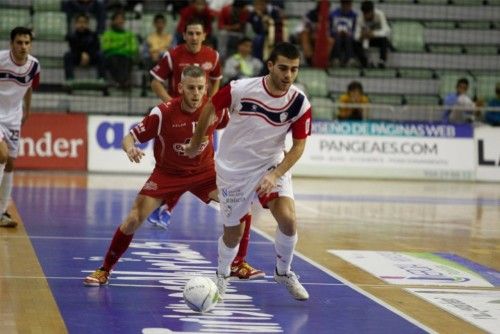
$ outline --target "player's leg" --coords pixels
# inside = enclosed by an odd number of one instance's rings
[[[98,286],[107,284],[110,272],[123,254],[128,248],[132,240],[134,234],[141,225],[146,217],[155,209],[159,206],[162,201],[160,199],[140,194],[138,194],[135,200],[132,208],[122,223],[117,229],[114,235],[104,259],[102,266],[84,279],[84,285],[89,286]]]
[[[7,144],[3,139],[3,135],[0,131],[0,182],[3,183],[4,177],[4,170],[6,166],[8,159],[8,148]],[[18,224],[17,223],[12,221],[12,220],[5,219],[2,213],[6,210],[4,210],[0,212],[0,227],[14,227]],[[8,197],[5,201],[6,205],[4,206],[6,206],[8,202]],[[0,197],[0,202],[4,199]]]
[[[12,191],[13,184],[14,166],[14,158],[9,156],[5,165],[3,176],[0,185],[0,215],[1,213],[0,221],[9,224],[17,225],[17,222],[13,221],[10,215],[7,211],[8,206]]]

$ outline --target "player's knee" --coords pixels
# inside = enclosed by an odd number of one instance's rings
[[[280,229],[282,233],[288,236],[292,236],[296,234],[296,219],[294,215],[287,215],[279,218],[278,223]]]
[[[133,234],[140,226],[142,221],[140,219],[138,210],[132,209],[126,218],[123,224],[122,225],[122,231],[127,234]]]
[[[0,142],[0,164],[5,164],[7,163],[9,159],[8,158],[8,149],[6,144],[4,143],[6,142]]]

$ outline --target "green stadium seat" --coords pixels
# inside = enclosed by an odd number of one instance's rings
[[[494,75],[482,75],[477,77],[477,87],[476,94],[478,98],[488,100],[495,97],[495,87],[496,83],[500,82],[500,76]]]
[[[417,0],[418,3],[424,5],[446,5],[448,4],[448,0]]]
[[[10,39],[10,33],[13,28],[17,26],[29,26],[31,21],[30,13],[28,9],[0,9],[0,39]]]
[[[500,6],[500,0],[488,0],[488,4],[494,6]]]
[[[43,68],[56,68],[60,69],[64,67],[63,61],[63,57],[62,56],[60,57],[37,57],[42,65],[43,65]]]
[[[475,29],[486,30],[491,29],[491,27],[492,23],[488,21],[472,21],[466,22],[468,21],[464,21],[459,23],[460,28],[465,29]]]
[[[465,77],[469,82],[469,88],[468,95],[473,97],[475,89],[475,82],[473,77],[467,73],[460,73],[457,72],[453,73],[445,73],[440,76],[440,82],[439,95],[442,99],[448,94],[456,91],[456,84],[459,79]]]
[[[403,78],[427,79],[433,79],[435,75],[434,71],[433,70],[425,69],[413,69],[403,68],[398,71],[400,77]]]
[[[405,98],[407,104],[410,105],[438,105],[440,104],[440,100],[439,96],[435,95],[406,95]]]
[[[333,118],[335,106],[333,101],[328,98],[316,97],[312,97],[311,102],[313,113],[313,120],[332,120]]]
[[[369,94],[370,103],[375,104],[397,105],[401,105],[402,103],[402,97],[401,95],[397,95],[377,94]]]
[[[396,70],[394,69],[364,69],[363,72],[363,76],[373,78],[392,78],[396,77]]]
[[[426,28],[435,29],[454,29],[457,27],[456,26],[455,22],[445,21],[427,21],[429,22],[424,22],[424,24]]]
[[[399,51],[419,52],[424,51],[424,28],[422,24],[418,22],[395,22],[392,26],[392,43],[395,48]]]
[[[327,74],[325,70],[316,69],[312,68],[303,68],[299,70],[298,81],[303,84],[306,88],[307,92],[312,96],[319,97],[325,97],[329,94],[328,87],[328,78]]]
[[[41,40],[64,40],[67,31],[66,24],[66,15],[61,12],[39,12],[34,15],[34,32],[37,38]]]
[[[328,71],[329,76],[334,77],[349,77],[356,78],[360,76],[360,70],[356,68],[330,68]]]
[[[33,0],[33,8],[35,12],[50,11],[61,11],[62,9],[62,0]]]
[[[482,45],[473,45],[471,46],[466,46],[465,49],[466,49],[466,53],[470,54],[491,55],[495,55],[499,53],[499,47],[487,45],[488,46]]]
[[[463,50],[462,46],[454,45],[429,45],[428,47],[430,52],[432,53],[436,53],[455,54],[462,54]]]

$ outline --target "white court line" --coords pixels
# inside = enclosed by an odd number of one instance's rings
[[[332,271],[297,251],[293,254],[312,265],[341,282],[345,285],[366,297],[370,299],[389,310],[398,315],[409,322],[423,330],[429,333],[437,333],[437,332],[428,327],[382,300],[372,295],[359,287],[364,286],[368,285],[356,285],[338,275]],[[263,231],[253,226],[252,225],[251,229],[263,237],[269,240],[274,242],[273,238]]]

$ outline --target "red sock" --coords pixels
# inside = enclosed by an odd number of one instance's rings
[[[248,248],[249,238],[251,223],[251,214],[247,214],[241,218],[240,223],[245,223],[245,227],[243,235],[241,240],[240,243],[238,252],[235,258],[232,263],[232,266],[236,266],[240,264],[245,260],[247,253]]]
[[[119,259],[127,249],[132,241],[133,235],[127,235],[122,232],[119,226],[115,233],[109,248],[104,259],[103,268],[109,272],[118,261]]]

